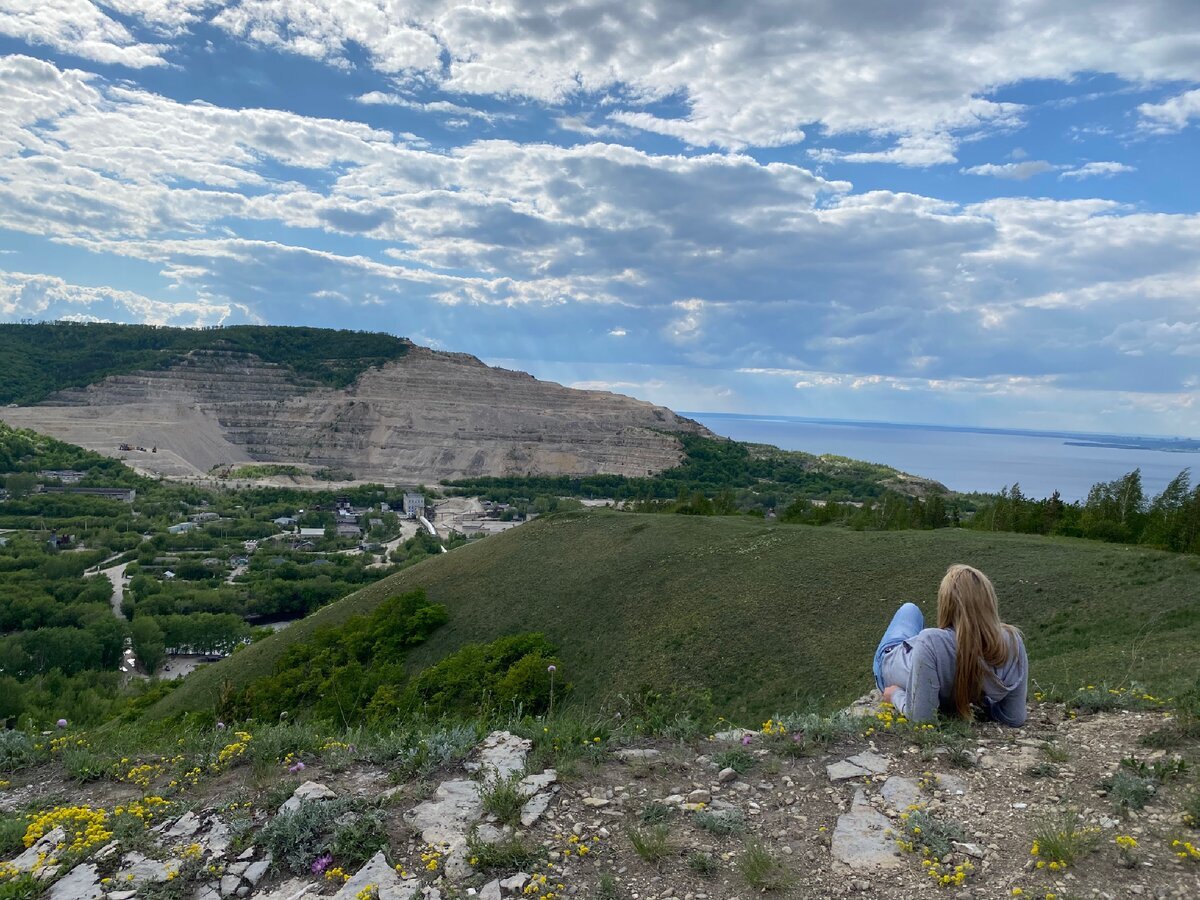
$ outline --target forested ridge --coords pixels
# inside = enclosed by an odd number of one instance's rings
[[[367,369],[402,357],[411,346],[406,340],[387,334],[306,327],[242,325],[200,329],[102,323],[51,322],[32,324],[0,324],[0,369],[5,373],[0,385],[0,404],[33,405],[60,390],[83,387],[110,376],[166,367],[183,355],[194,350],[221,350],[254,354],[265,361],[289,367],[297,377],[331,387],[345,387]]]

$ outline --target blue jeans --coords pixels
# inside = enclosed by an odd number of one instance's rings
[[[924,618],[919,608],[914,603],[904,603],[894,615],[875,652],[873,663],[873,672],[877,686],[881,691],[886,687],[882,678],[882,661],[887,650],[914,636],[924,629]]]

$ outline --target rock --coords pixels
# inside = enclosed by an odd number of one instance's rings
[[[268,854],[265,858],[250,865],[242,876],[253,886],[257,886],[269,870],[272,863],[272,857]]]
[[[134,851],[125,855],[122,860],[123,866],[116,876],[118,883],[128,882],[132,885],[138,885],[148,882],[162,882],[168,880],[168,872],[173,871],[177,872],[182,864],[177,858],[164,862],[149,858],[138,852]]]
[[[467,771],[482,771],[485,782],[508,778],[512,774],[524,770],[529,749],[533,746],[531,741],[517,736],[507,731],[496,731],[489,734],[481,745],[478,760],[466,764]]]
[[[297,787],[292,796],[282,804],[279,811],[283,813],[296,811],[302,803],[328,800],[336,798],[336,794],[330,789],[319,782],[307,781]]]
[[[939,773],[936,775],[937,781],[937,790],[941,791],[954,796],[964,796],[967,790],[967,784],[965,780],[957,775]]]
[[[977,859],[983,859],[986,854],[985,849],[979,845],[974,843],[952,841],[952,846],[957,850]]]
[[[226,874],[220,880],[220,886],[219,890],[221,895],[226,897],[234,895],[241,884],[241,879],[239,875],[231,874]]]
[[[607,806],[610,801],[604,798],[588,797],[584,797],[581,802],[586,806],[595,808]]]
[[[107,896],[108,900],[132,900],[137,894],[137,890],[125,890],[123,891],[108,892]],[[213,900],[218,900],[219,895],[214,892],[212,894]],[[197,891],[196,897],[201,897],[200,891]]]
[[[226,869],[226,874],[241,876],[249,867],[251,863],[250,861],[239,861],[229,865]]]
[[[748,736],[753,736],[757,733],[748,729],[734,729],[716,733],[714,736],[718,741],[739,741]]]
[[[710,791],[702,789],[698,789],[691,792],[687,795],[687,802],[693,804],[709,804],[712,800],[712,796]]]
[[[99,883],[99,877],[96,867],[89,863],[76,866],[50,888],[48,892],[48,900],[96,900],[103,895],[104,889]]]
[[[484,885],[480,890],[478,895],[481,900],[502,900],[501,886],[499,880],[494,880]]]
[[[22,871],[30,872],[38,867],[39,856],[49,857],[54,853],[55,848],[66,842],[66,832],[60,827],[56,827],[44,835],[22,853],[10,861],[10,865]]]
[[[192,900],[220,900],[220,893],[210,885],[206,884],[197,888],[192,896]],[[129,898],[119,897],[113,893],[108,894],[108,900],[130,900],[137,892],[130,891]]]
[[[500,881],[501,888],[512,893],[520,893],[523,889],[529,880],[529,875],[523,872],[519,872],[508,878]]]
[[[889,765],[889,761],[880,755],[870,751],[865,751],[854,756],[848,757],[846,761],[862,768],[873,774],[883,774],[887,772]]]
[[[885,834],[890,828],[888,819],[868,804],[862,791],[856,790],[850,812],[839,816],[831,841],[831,853],[834,859],[844,863],[854,870],[899,867],[902,862],[896,851],[894,840]]]
[[[169,838],[180,839],[190,837],[200,830],[202,822],[194,813],[189,811],[173,823],[170,828],[165,831],[165,836]]]
[[[622,762],[628,763],[633,762],[651,762],[659,759],[661,752],[656,749],[620,749],[613,752],[613,756]]]
[[[919,804],[922,799],[922,792],[915,778],[891,776],[882,787],[881,795],[887,804],[896,809],[902,811],[912,805]]]
[[[727,767],[721,770],[718,774],[718,781],[723,784],[729,783],[735,781],[738,776],[736,771],[733,768]]]
[[[281,884],[274,890],[256,895],[256,900],[298,900],[307,893],[315,893],[319,891],[320,885],[301,878],[293,878]]]
[[[830,781],[836,782],[861,777],[869,776],[871,772],[864,768],[849,762],[848,760],[843,760],[827,765],[827,775]]]
[[[219,820],[215,820],[202,842],[203,845],[213,857],[222,857],[228,849],[231,842],[230,833],[227,825]]]
[[[334,900],[355,900],[357,894],[369,885],[374,885],[380,900],[410,900],[414,893],[420,891],[421,883],[415,878],[401,879],[398,873],[386,860],[383,851],[379,852],[344,884],[334,897]]]
[[[547,809],[552,799],[551,795],[547,793],[541,793],[533,796],[523,805],[520,814],[520,820],[523,827],[531,827]]]
[[[540,791],[544,790],[557,781],[557,772],[553,769],[548,769],[539,774],[532,774],[525,777],[520,781],[519,786],[520,790],[527,796],[532,796]]]

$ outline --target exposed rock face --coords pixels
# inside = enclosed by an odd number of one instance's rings
[[[84,389],[60,393],[36,407],[2,409],[0,417],[10,425],[33,429],[126,461],[142,470],[172,476],[202,475],[217,465],[262,462],[349,471],[359,480],[415,482],[474,476],[606,473],[643,476],[675,465],[682,459],[678,442],[669,432],[710,433],[700,425],[661,407],[609,392],[573,390],[523,373],[490,367],[473,357],[415,347],[400,360],[366,372],[345,391],[302,382],[287,369],[241,353],[196,351],[167,369],[111,377]],[[121,443],[158,452],[120,452]]]

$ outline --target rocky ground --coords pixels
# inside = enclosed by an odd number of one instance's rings
[[[41,824],[42,837],[0,869],[0,897],[24,897],[12,889],[27,870],[49,883],[49,900],[259,898],[277,900],[323,895],[345,900],[478,897],[603,898],[706,900],[753,897],[920,897],[943,892],[948,898],[1200,897],[1200,854],[1195,812],[1197,745],[1193,739],[1145,740],[1171,723],[1168,713],[1152,708],[1076,715],[1058,704],[1036,704],[1025,728],[1012,730],[986,725],[949,729],[918,728],[865,701],[846,719],[767,723],[755,731],[735,728],[682,741],[614,747],[596,739],[561,759],[561,771],[535,765],[530,740],[495,731],[462,763],[431,778],[396,782],[383,767],[291,763],[290,796],[233,767],[158,820],[134,849],[101,833],[86,858],[70,852],[82,826],[67,814]],[[328,856],[308,840],[323,811],[347,828],[368,814],[386,830],[353,866],[341,866],[337,844]],[[137,804],[140,792],[103,783],[65,789],[74,808]],[[0,804],[9,810],[65,792],[33,770],[0,793]]]

